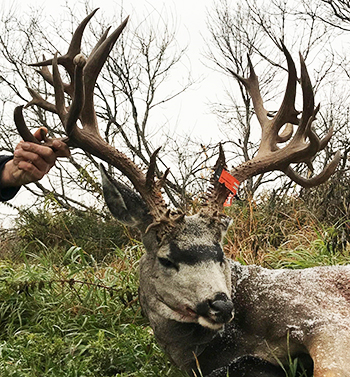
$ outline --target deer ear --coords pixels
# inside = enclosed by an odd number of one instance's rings
[[[127,226],[137,227],[141,230],[146,227],[152,222],[152,218],[143,199],[129,187],[117,181],[110,176],[102,164],[100,164],[100,170],[102,177],[103,194],[104,194],[105,201],[110,211],[115,218]]]

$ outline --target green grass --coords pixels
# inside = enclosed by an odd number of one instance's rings
[[[350,248],[342,248],[334,247],[333,239],[328,236],[332,233],[329,229],[325,229],[325,230],[317,232],[317,237],[311,241],[308,247],[302,244],[291,249],[288,248],[288,244],[282,245],[278,248],[269,250],[269,252],[265,254],[263,264],[264,265],[271,268],[290,268],[295,269],[329,265],[346,264],[350,264]]]
[[[142,245],[125,230],[110,219],[103,219],[95,214],[81,214],[40,211],[36,213],[27,212],[17,223],[17,232],[0,241],[0,282],[0,376],[40,377],[51,376],[94,376],[185,377],[184,373],[172,366],[155,341],[152,331],[141,312],[138,300],[138,264],[143,251]],[[234,210],[234,225],[228,236],[226,247],[227,254],[244,263],[258,263],[270,268],[303,268],[315,266],[350,263],[350,248],[339,247],[338,227],[321,224],[298,203],[288,203],[278,208],[272,207],[270,201],[267,206],[240,203]],[[285,374],[289,377],[302,377],[296,372],[298,360],[291,360]]]
[[[7,261],[1,261],[0,269],[0,376],[7,376],[150,376],[184,376],[171,366],[155,342],[152,331],[141,314],[137,299],[138,280],[136,269],[142,249],[137,245],[122,252],[116,249],[114,261],[108,264],[97,264],[80,249],[70,250],[63,258],[60,266],[50,264],[46,250],[42,257],[24,257],[24,263],[15,265]]]

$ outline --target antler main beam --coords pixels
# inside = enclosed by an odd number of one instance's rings
[[[74,33],[66,55],[60,56],[56,54],[54,58],[33,64],[34,67],[40,67],[39,74],[54,88],[55,104],[50,103],[38,93],[29,89],[32,99],[25,107],[36,105],[48,111],[58,114],[67,136],[62,140],[72,147],[78,147],[97,157],[120,170],[130,181],[145,201],[155,220],[166,218],[167,209],[161,194],[161,189],[164,179],[155,182],[153,171],[157,150],[151,158],[150,171],[146,174],[132,161],[128,157],[105,142],[100,135],[94,105],[94,90],[96,82],[101,70],[117,40],[128,22],[127,17],[118,28],[108,36],[109,29],[104,33],[88,57],[86,59],[81,53],[81,42],[84,31],[88,23],[97,11],[97,8],[83,20]],[[22,112],[22,106],[16,108],[14,113],[15,123],[20,134],[25,141],[37,142],[28,129],[25,123]],[[70,83],[63,83],[58,67],[59,65],[63,66],[69,75]],[[71,98],[71,105],[66,107],[65,100],[66,95]],[[52,140],[46,139],[45,144],[51,146]],[[52,65],[52,74],[47,67]],[[77,126],[78,119],[82,127]]]

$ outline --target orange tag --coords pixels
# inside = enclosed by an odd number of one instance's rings
[[[215,171],[214,176],[218,181],[220,183],[224,184],[225,186],[230,192],[224,204],[224,207],[228,207],[232,205],[233,199],[237,193],[238,187],[240,183],[236,178],[231,175],[228,171],[220,167]]]
[[[220,175],[219,179],[219,183],[220,183],[224,184],[227,189],[230,190],[233,195],[236,195],[240,182],[234,177],[230,174],[224,169],[223,169]]]
[[[231,193],[230,193],[227,198],[223,205],[225,207],[230,207],[232,204],[233,200],[235,196]]]

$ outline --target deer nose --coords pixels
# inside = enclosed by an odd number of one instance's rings
[[[212,311],[216,318],[216,321],[220,323],[225,323],[229,321],[232,317],[233,307],[233,302],[229,299],[225,293],[220,293],[216,295],[214,300],[210,301],[209,300],[209,305]]]
[[[225,293],[219,293],[215,295],[214,300],[208,300],[197,305],[197,314],[201,315],[205,317],[211,317],[215,322],[220,323],[225,323],[229,322],[232,318],[233,313],[233,303],[228,297]]]

